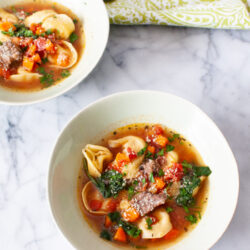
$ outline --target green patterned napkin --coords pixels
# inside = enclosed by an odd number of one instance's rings
[[[189,26],[198,27],[221,28],[250,29],[250,17],[249,17],[247,0],[113,0],[113,1],[106,3],[111,22],[115,24],[148,24],[171,25]]]

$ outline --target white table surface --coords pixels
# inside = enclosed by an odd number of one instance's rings
[[[60,131],[71,118],[88,104],[104,96],[120,91],[140,89],[153,89],[172,93],[188,99],[200,107],[215,121],[226,137],[234,153],[239,166],[240,180],[240,192],[239,201],[235,215],[227,231],[219,241],[212,249],[217,250],[249,249],[250,237],[250,135],[250,31],[232,31],[161,27],[126,27],[112,26],[108,46],[101,61],[95,70],[86,80],[64,95],[55,99],[39,104],[21,107],[0,106],[0,250],[15,250],[24,249],[41,250],[72,249],[70,245],[58,231],[51,217],[47,201],[46,182],[48,167],[48,162],[53,145]]]

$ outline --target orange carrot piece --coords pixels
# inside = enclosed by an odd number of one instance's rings
[[[154,146],[150,146],[150,144],[147,148],[147,150],[153,154],[155,153],[155,147]]]
[[[122,153],[118,153],[116,156],[116,161],[119,167],[122,166],[122,165],[127,163],[131,161],[130,160],[128,156],[126,154]]]
[[[37,49],[37,46],[34,44],[30,44],[30,45],[26,53],[28,55],[32,55],[30,56],[34,55]]]
[[[37,53],[33,55],[32,59],[34,62],[41,63],[41,59],[39,54]]]
[[[122,227],[119,227],[116,232],[113,239],[117,241],[119,241],[125,243],[127,242],[127,237],[125,232]]]
[[[105,217],[105,223],[104,224],[106,228],[110,227],[112,224],[112,222],[109,216],[107,214]]]
[[[26,70],[31,71],[32,71],[32,70],[34,66],[34,61],[30,60],[29,58],[25,56],[23,59],[23,66]]]
[[[54,45],[48,38],[46,41],[46,46],[45,47],[46,51],[50,51],[49,52],[53,50],[54,49]]]
[[[4,31],[9,31],[9,29],[12,29],[13,31],[17,29],[16,28],[12,23],[8,22],[0,22],[0,29]]]
[[[155,143],[161,147],[162,147],[162,148],[166,146],[168,142],[168,139],[164,136],[160,134],[161,135],[158,135],[155,139]]]
[[[125,220],[131,222],[132,222],[136,221],[139,217],[140,216],[136,209],[132,207],[129,207],[129,208],[122,212],[122,216],[124,219]]]
[[[163,239],[168,240],[172,240],[176,238],[177,238],[180,233],[180,231],[176,229],[172,229],[172,230],[168,232],[164,237],[163,235]]]
[[[158,191],[159,190],[160,190],[164,188],[165,186],[165,182],[161,179],[163,178],[158,177],[154,177],[155,181],[155,185]]]
[[[45,29],[40,26],[39,25],[36,29],[35,33],[37,34],[35,35],[39,35],[45,32]]]

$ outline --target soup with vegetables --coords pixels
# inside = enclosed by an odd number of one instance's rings
[[[161,125],[143,124],[133,124],[118,129],[101,140],[97,145],[87,144],[83,150],[84,162],[83,167],[80,171],[78,182],[78,193],[79,203],[85,218],[98,234],[104,239],[120,245],[127,245],[138,248],[153,248],[174,243],[189,231],[201,220],[208,197],[208,177],[211,173],[210,167],[204,165],[201,157],[192,144],[180,135]]]
[[[22,90],[38,90],[48,87],[57,83],[69,76],[73,68],[78,62],[83,50],[83,32],[82,23],[78,19],[70,10],[63,6],[56,3],[34,1],[13,6],[4,9],[0,8],[0,85],[11,89]]]

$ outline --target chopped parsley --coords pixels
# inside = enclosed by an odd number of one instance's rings
[[[160,177],[164,176],[164,171],[161,169],[159,169],[158,176]]]
[[[173,134],[173,136],[168,138],[169,141],[172,142],[176,139],[180,137],[180,135],[178,134]]]
[[[46,36],[47,35],[50,35],[54,32],[50,29],[49,29],[45,31]]]
[[[150,182],[154,183],[155,181],[153,174],[154,173],[150,173],[150,174],[149,178]]]
[[[197,222],[197,217],[193,214],[191,215],[189,215],[184,218],[187,220],[192,224],[198,223]]]
[[[73,19],[74,24],[75,24],[79,21],[77,19]]]
[[[161,149],[157,154],[157,156],[163,156],[164,154],[164,149]]]
[[[134,225],[121,219],[120,213],[118,212],[112,212],[114,213],[109,213],[108,215],[112,222],[114,222],[118,224],[118,226],[121,226],[128,235],[134,238],[136,238],[141,234],[141,230]]]
[[[109,232],[107,230],[103,230],[100,234],[100,237],[106,240],[110,241],[111,240],[111,236]]]
[[[133,186],[129,186],[128,191],[128,198],[130,201],[135,194],[135,191]]]
[[[42,67],[39,67],[38,70],[39,73],[43,75],[40,78],[40,82],[45,85],[48,86],[52,85],[54,82],[53,75],[45,71],[46,70]]]
[[[48,58],[46,57],[45,57],[41,59],[42,63],[44,64],[48,62]]]
[[[167,214],[168,213],[169,213],[173,211],[173,208],[171,207],[166,207]]]
[[[61,73],[61,77],[66,78],[70,76],[70,71],[68,70],[63,70]]]
[[[153,159],[153,154],[149,151],[148,151],[145,156],[146,159]]]
[[[137,154],[137,156],[141,156],[146,152],[147,148],[148,145],[145,146],[145,147],[140,150]]]
[[[148,227],[146,228],[151,229],[152,229],[152,226],[153,222],[151,218],[149,216],[148,218],[147,216],[146,221]]]
[[[189,213],[189,211],[188,207],[184,206],[183,207],[186,213]]]
[[[144,177],[142,180],[143,185],[144,184],[146,183],[146,179]]]
[[[72,32],[69,38],[70,42],[73,43],[78,39],[78,35],[77,34],[73,32],[73,34]]]
[[[173,151],[175,147],[171,145],[167,145],[166,148],[166,152],[168,152]]]

